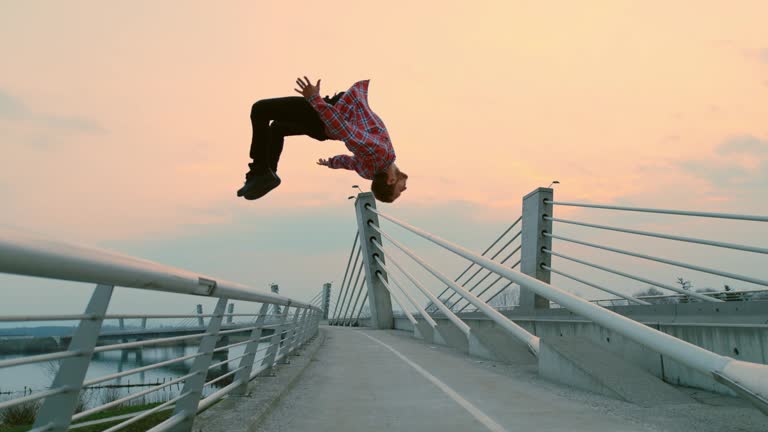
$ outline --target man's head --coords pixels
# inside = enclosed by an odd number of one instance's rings
[[[407,184],[408,175],[399,170],[394,163],[388,169],[379,173],[375,174],[371,187],[371,189],[376,199],[382,202],[390,203],[396,200],[407,188]]]

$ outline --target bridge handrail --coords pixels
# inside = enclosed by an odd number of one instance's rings
[[[106,250],[54,241],[19,233],[5,229],[0,229],[0,273],[4,273],[73,281],[204,296],[226,297],[235,300],[242,300],[310,308],[309,304],[237,283],[209,276]]]
[[[723,356],[656,330],[609,310],[596,305],[566,291],[522,273],[512,270],[462,247],[384,213],[365,203],[367,210],[427,240],[504,277],[572,311],[643,345],[647,346],[715,379],[757,405],[764,412],[768,406],[768,365],[746,362]],[[405,252],[419,262],[417,257],[399,245],[388,235],[370,221],[367,223]],[[433,273],[444,282],[443,278]]]
[[[236,283],[105,250],[53,241],[0,229],[0,272],[97,284],[84,313],[66,314],[0,316],[0,322],[23,321],[79,321],[72,335],[65,336],[69,342],[65,351],[0,360],[0,368],[4,368],[55,360],[60,362],[53,382],[49,388],[0,402],[0,410],[44,400],[37,414],[32,432],[64,432],[73,421],[183,382],[184,387],[179,395],[160,405],[121,422],[107,430],[116,431],[156,412],[175,406],[171,417],[150,430],[191,430],[195,415],[233,391],[241,395],[252,378],[283,360],[316,334],[322,311],[314,305]],[[213,314],[203,314],[200,304],[197,314],[158,314],[150,315],[128,314],[106,314],[116,287],[127,287],[178,294],[195,295],[218,298]],[[181,342],[199,339],[198,353],[107,375],[84,379],[94,353]],[[74,414],[77,399],[80,392],[97,384],[188,360],[194,362],[187,374],[163,384],[149,384],[150,388]],[[185,327],[146,329],[146,321],[151,318],[184,318]],[[230,299],[262,304],[259,313],[233,313],[234,304],[230,303],[229,314],[225,310]],[[97,345],[99,338],[123,338],[129,334],[154,335],[153,339]],[[244,354],[214,362],[212,355],[244,345]],[[140,318],[143,328],[138,332],[124,331],[123,319]],[[120,332],[103,332],[105,319],[120,319]],[[203,398],[203,389],[219,383],[225,379],[232,379],[231,383]],[[233,362],[239,364],[211,379],[207,379],[209,371]],[[244,341],[228,343],[225,339],[237,333],[243,334]],[[192,333],[169,337],[157,337],[165,331]],[[236,316],[256,319],[232,325],[232,319]],[[277,318],[277,323],[265,322],[268,316]],[[272,334],[261,337],[262,331],[270,328]],[[188,325],[190,318],[199,320],[192,326]],[[284,307],[280,313],[278,305]]]

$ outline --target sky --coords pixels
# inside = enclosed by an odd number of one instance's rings
[[[382,210],[479,253],[519,216],[523,195],[556,179],[556,200],[760,215],[768,214],[768,36],[768,4],[763,1],[603,1],[565,2],[503,1],[278,2],[264,0],[211,3],[199,1],[67,2],[0,2],[0,226],[63,241],[106,248],[266,289],[274,281],[287,296],[309,301],[328,280],[338,289],[356,229],[352,185],[370,186],[353,172],[317,166],[315,160],[347,152],[342,142],[289,137],[279,167],[283,185],[262,199],[248,202],[235,196],[247,170],[251,104],[259,99],[293,95],[297,76],[322,79],[321,92],[329,95],[370,78],[369,104],[387,125],[396,150],[398,166],[409,175],[408,189],[395,204],[379,204]],[[765,247],[768,237],[765,223],[721,221],[557,207],[554,216]],[[766,255],[738,253],[558,225],[555,233],[768,279]],[[0,314],[82,310],[91,291],[89,286],[6,275],[0,279]],[[614,255],[555,241],[554,249],[672,283],[677,276],[692,280],[696,287],[734,285],[743,290],[760,287]],[[175,307],[191,310],[197,300],[122,289],[110,310],[163,312]],[[392,232],[449,275],[464,267],[464,262],[390,225]],[[552,265],[630,294],[645,286],[556,260]],[[591,299],[607,295],[556,276],[552,283]],[[437,290],[441,286],[422,271],[424,281]]]

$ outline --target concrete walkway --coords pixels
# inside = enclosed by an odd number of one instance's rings
[[[327,340],[298,383],[256,429],[262,431],[423,431],[641,431],[694,430],[698,432],[730,430],[751,431],[764,430],[766,418],[751,407],[728,398],[730,406],[721,406],[712,414],[712,407],[697,403],[652,410],[552,383],[537,376],[535,363],[508,365],[476,359],[447,348],[426,344],[403,332],[327,327]]]

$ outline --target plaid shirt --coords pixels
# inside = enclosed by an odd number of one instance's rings
[[[344,155],[339,155],[329,158],[328,167],[336,169],[342,168],[356,171],[361,177],[372,180],[375,174],[386,170],[395,160],[395,153],[387,130],[382,120],[370,109],[367,99],[369,80],[364,80],[356,83],[347,91],[343,94],[335,105],[330,105],[318,95],[311,96],[308,101],[318,113],[325,126],[326,135],[331,139],[344,141],[347,148],[352,152],[354,156]]]

